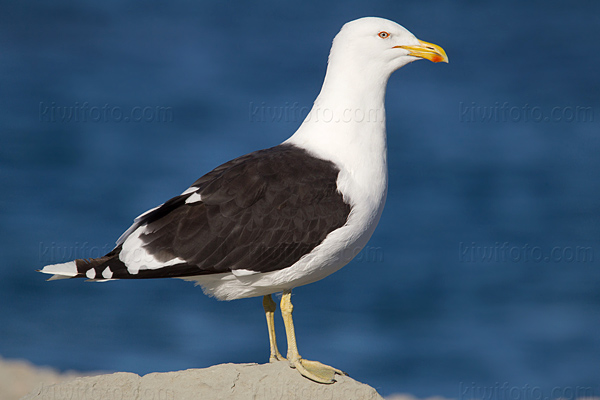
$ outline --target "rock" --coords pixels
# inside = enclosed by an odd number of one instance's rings
[[[181,371],[162,373],[153,373],[142,376],[136,374],[122,372],[99,376],[78,378],[52,385],[42,385],[21,400],[46,399],[60,400],[73,399],[116,399],[163,400],[226,400],[259,399],[263,400],[276,399],[287,399],[368,400],[383,400],[376,390],[347,376],[336,376],[337,383],[327,385],[315,383],[303,377],[285,361],[266,364],[222,364],[203,369],[192,369]]]
[[[37,367],[26,361],[14,360],[5,360],[0,357],[0,399],[5,400],[17,400],[42,384],[47,385],[54,384],[67,379],[72,379],[82,375],[72,372],[62,374],[50,368]]]

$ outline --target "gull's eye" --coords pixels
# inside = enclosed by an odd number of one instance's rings
[[[379,32],[378,36],[383,39],[385,39],[389,37],[390,35],[389,33],[385,31],[380,31],[382,32]]]

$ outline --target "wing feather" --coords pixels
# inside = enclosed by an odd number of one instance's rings
[[[144,251],[165,264],[174,259],[182,259],[184,263],[169,265],[146,272],[142,265],[136,275],[119,274],[114,278],[174,277],[229,272],[242,269],[244,273],[273,271],[289,267],[321,243],[328,234],[346,223],[351,208],[338,191],[336,183],[339,170],[333,163],[313,157],[303,150],[291,145],[280,145],[273,148],[254,152],[221,165],[199,179],[185,192],[137,218],[128,234],[141,229],[139,237]],[[119,243],[127,245],[125,234]],[[185,201],[194,194],[194,201]]]

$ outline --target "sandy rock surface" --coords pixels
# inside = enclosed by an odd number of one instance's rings
[[[29,393],[40,385],[51,385],[66,380],[74,379],[82,374],[72,373],[61,374],[50,368],[39,367],[35,366],[28,362],[22,361],[5,360],[0,357],[0,399],[5,400],[17,400]]]
[[[192,369],[181,371],[162,373],[152,373],[141,377],[137,374],[121,372],[110,374],[72,379],[53,384],[47,383],[41,384],[22,400],[45,399],[61,400],[66,399],[131,399],[192,400],[259,399],[264,400],[275,399],[279,400],[284,399],[370,400],[383,400],[376,390],[347,376],[336,376],[337,383],[326,385],[315,383],[303,377],[296,371],[290,368],[286,361],[268,364],[222,364],[203,369]]]

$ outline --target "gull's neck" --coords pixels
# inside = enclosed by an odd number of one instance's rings
[[[306,149],[322,158],[332,160],[341,167],[353,171],[360,168],[377,168],[386,169],[386,124],[384,100],[386,87],[389,76],[364,70],[358,71],[344,65],[343,60],[336,60],[331,57],[322,88],[310,112],[295,134],[286,141]]]
[[[381,110],[384,114],[384,100],[387,83],[389,76],[368,63],[360,67],[349,60],[331,55],[322,88],[315,102],[315,106],[330,107],[335,110],[340,109],[363,110]],[[385,118],[379,120],[385,127]],[[359,122],[360,118],[354,118]]]
[[[315,101],[313,107],[296,133],[285,142],[298,146],[321,158],[333,161],[339,167],[345,183],[355,186],[360,193],[368,193],[372,203],[382,207],[387,187],[387,152],[385,110],[384,103],[386,86],[389,75],[373,74],[355,71],[330,57],[330,61],[321,91]]]

